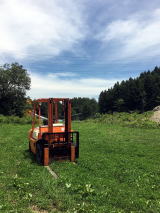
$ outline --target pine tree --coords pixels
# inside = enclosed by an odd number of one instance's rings
[[[126,81],[123,81],[120,83],[117,82],[113,87],[107,90],[101,92],[99,98],[99,109],[100,113],[104,113],[116,111],[136,111],[143,112],[147,110],[151,110],[156,106],[160,104],[160,68],[156,66],[154,70],[141,73],[140,76],[134,79],[132,78]]]

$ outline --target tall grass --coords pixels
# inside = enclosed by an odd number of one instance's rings
[[[132,113],[128,113],[124,112],[120,113],[119,112],[111,114],[101,114],[97,113],[94,118],[86,120],[86,122],[94,121],[96,123],[113,124],[117,124],[122,126],[140,128],[158,128],[160,127],[160,123],[155,122],[149,119],[152,115],[154,113],[150,111],[142,114],[136,113],[137,112]],[[21,118],[17,116],[8,116],[0,115],[0,123],[9,124],[31,124],[32,120],[31,116],[25,116]],[[38,123],[38,119],[36,122]]]
[[[95,115],[94,121],[97,123],[113,124],[117,124],[122,126],[140,128],[159,128],[160,126],[160,124],[156,122],[150,120],[150,118],[153,113],[154,112],[149,111],[142,114],[136,113],[137,112],[131,113],[122,112],[124,113],[103,114],[99,114],[99,113]]]
[[[9,124],[31,124],[32,119],[31,116],[25,116],[21,118],[17,116],[8,116],[0,115],[0,123]]]

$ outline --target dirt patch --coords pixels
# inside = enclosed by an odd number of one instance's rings
[[[45,166],[45,167],[49,172],[52,176],[53,178],[57,179],[58,178],[57,174],[48,166]]]
[[[154,112],[150,119],[153,121],[158,122],[156,123],[160,123],[160,110],[156,111],[154,111]]]
[[[48,213],[48,211],[46,210],[42,210],[40,209],[36,206],[32,206],[31,209],[32,212],[35,213]]]

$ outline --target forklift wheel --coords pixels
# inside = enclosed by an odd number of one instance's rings
[[[42,165],[43,164],[44,156],[43,144],[39,142],[37,142],[36,145],[36,160],[38,164]]]
[[[29,141],[29,152],[31,152],[31,146]]]
[[[79,158],[79,146],[76,145],[75,150],[76,159],[77,158]]]

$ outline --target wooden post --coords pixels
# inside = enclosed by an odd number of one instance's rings
[[[48,166],[49,162],[49,149],[50,148],[46,147],[44,149],[44,166]]]

